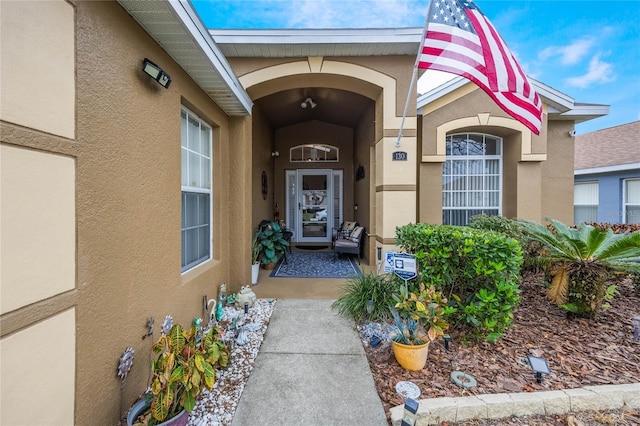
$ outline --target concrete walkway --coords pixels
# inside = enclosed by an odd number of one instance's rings
[[[240,399],[233,422],[234,426],[262,425],[352,425],[381,426],[388,425],[382,404],[377,394],[366,356],[353,322],[337,314],[331,307],[332,300],[300,300],[286,299],[277,301],[261,348],[251,374]]]

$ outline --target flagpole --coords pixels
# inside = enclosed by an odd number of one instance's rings
[[[423,31],[421,34],[421,39],[420,44],[414,65],[410,84],[406,101],[398,135],[395,145],[396,147],[400,147],[400,142],[402,135],[403,128],[409,105],[411,99],[413,99],[412,94],[415,83],[416,85],[416,80],[418,69],[418,65],[421,54],[424,46],[425,40],[429,17],[430,13],[432,9],[432,0],[430,0],[429,3],[423,27]]]

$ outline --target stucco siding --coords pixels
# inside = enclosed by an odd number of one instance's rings
[[[75,183],[75,163],[74,158],[3,144],[0,147],[1,196],[2,212],[0,226],[2,230],[0,251],[2,267],[0,278],[2,295],[0,312],[4,314],[75,288],[76,264]]]
[[[2,378],[0,386],[0,398],[2,405],[0,412],[0,424],[16,426],[65,426],[75,424],[74,415],[75,377],[73,373],[75,368],[75,342],[76,326],[74,309],[69,309],[43,321],[1,339],[0,344],[0,374]]]
[[[64,0],[52,0],[50,1],[3,1],[0,5],[0,38],[2,57],[0,64],[1,84],[0,119],[28,128],[72,139],[75,133],[75,70],[74,7]],[[34,58],[39,60],[34,65]]]

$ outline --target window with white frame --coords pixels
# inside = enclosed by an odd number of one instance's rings
[[[181,260],[182,273],[211,258],[212,233],[212,193],[211,189],[212,173],[212,131],[210,127],[187,109],[183,108],[181,112],[181,185],[182,189]]]
[[[640,179],[624,179],[624,197],[623,199],[624,211],[625,224],[640,224]]]
[[[339,148],[326,144],[303,144],[290,148],[290,162],[339,162]]]
[[[598,221],[598,199],[599,197],[598,182],[581,182],[574,184],[574,224],[579,224],[585,222],[590,223]]]
[[[493,215],[500,215],[502,210],[501,205],[502,173],[502,141],[499,137],[484,134],[468,133],[450,135],[446,137],[446,160],[443,166],[443,214],[442,223],[450,225],[466,225],[472,216],[480,214]]]

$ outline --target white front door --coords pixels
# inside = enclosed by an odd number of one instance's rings
[[[342,215],[342,172],[323,169],[301,169],[293,171],[287,171],[287,227],[295,231],[292,240],[296,242],[330,242],[337,219],[339,225]]]

